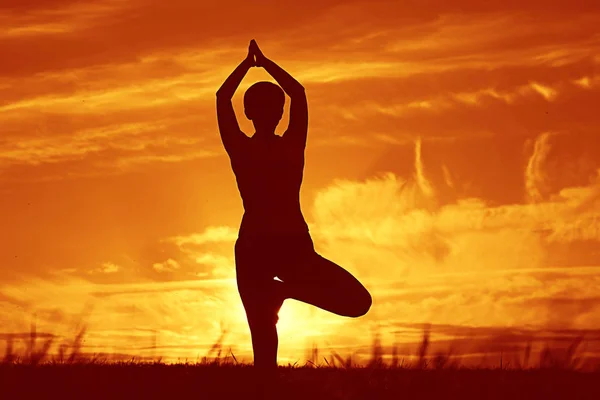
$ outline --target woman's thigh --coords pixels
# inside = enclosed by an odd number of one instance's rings
[[[261,246],[244,241],[238,241],[235,246],[236,278],[238,290],[245,310],[250,323],[263,321],[271,323],[277,320],[277,314],[282,303],[278,301],[278,296],[280,292],[277,291],[276,283],[281,283],[274,281],[274,268],[273,264],[269,258],[264,256],[264,250]]]
[[[289,298],[305,302],[342,316],[356,317],[364,315],[370,309],[372,302],[371,296],[367,289],[348,271],[313,251],[305,255],[289,260],[290,268],[284,268],[278,276],[284,283],[286,293]]]

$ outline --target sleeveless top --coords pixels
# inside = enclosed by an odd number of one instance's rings
[[[244,212],[238,237],[262,235],[280,235],[308,233],[308,226],[301,212],[299,195],[303,177],[304,159],[304,147],[296,145],[294,141],[276,135],[270,139],[245,138],[242,146],[230,154],[231,164],[243,202]]]

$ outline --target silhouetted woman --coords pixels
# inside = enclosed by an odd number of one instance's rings
[[[305,302],[342,316],[357,317],[364,315],[370,309],[372,301],[370,294],[360,282],[344,269],[316,253],[300,207],[299,194],[303,175],[304,157],[308,124],[307,100],[303,86],[277,65],[263,55],[253,39],[246,57],[227,79],[217,93],[217,112],[219,129],[224,147],[229,155],[245,210],[235,248],[236,269],[238,289],[246,312],[251,334],[255,366],[271,370],[277,367],[278,337],[276,327],[279,309],[287,298]],[[244,97],[245,114],[255,127],[255,134],[249,138],[239,128],[231,101],[235,91],[249,69],[255,66],[264,68],[281,87],[269,82],[258,82],[248,89]],[[285,99],[284,90],[291,98],[289,127],[283,136],[276,135],[275,130],[283,114]]]

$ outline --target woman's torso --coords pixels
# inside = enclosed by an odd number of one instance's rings
[[[304,233],[309,231],[301,212],[299,196],[303,176],[304,158],[304,148],[299,149],[294,147],[282,137],[276,136],[268,139],[261,139],[249,138],[246,142],[246,146],[231,162],[245,209],[238,236]]]

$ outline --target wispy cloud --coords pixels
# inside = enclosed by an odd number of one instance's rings
[[[154,263],[152,267],[155,271],[160,272],[170,272],[179,269],[180,267],[179,263],[175,260],[171,259],[167,259],[166,261],[159,263]]]
[[[546,100],[551,101],[555,99],[557,95],[557,91],[550,87],[537,83],[533,82],[530,84],[531,88],[543,96]]]
[[[102,264],[98,271],[99,272],[106,274],[110,274],[118,272],[121,268],[116,264],[109,262],[107,262]]]
[[[174,242],[179,246],[192,245],[200,245],[223,242],[229,243],[233,243],[237,237],[238,234],[236,229],[226,226],[213,226],[207,228],[203,233],[187,235],[188,236],[178,236],[167,239]]]
[[[73,34],[79,31],[92,28],[103,20],[115,16],[127,9],[127,2],[122,0],[102,0],[88,3],[80,3],[69,1],[54,1],[55,4],[30,2],[23,9],[7,7],[0,19],[2,29],[0,29],[0,38],[11,38],[15,39],[30,38],[35,36],[54,35],[64,35]]]
[[[544,184],[547,178],[544,169],[544,164],[550,150],[550,145],[549,140],[552,134],[548,133],[543,133],[536,138],[531,156],[528,161],[525,173],[525,183],[529,200],[534,202],[543,199],[542,192]]]
[[[434,196],[434,192],[433,188],[430,183],[425,176],[424,171],[423,163],[421,159],[421,140],[420,138],[416,141],[415,148],[415,167],[416,181],[420,189],[426,197],[430,197],[430,198]]]

